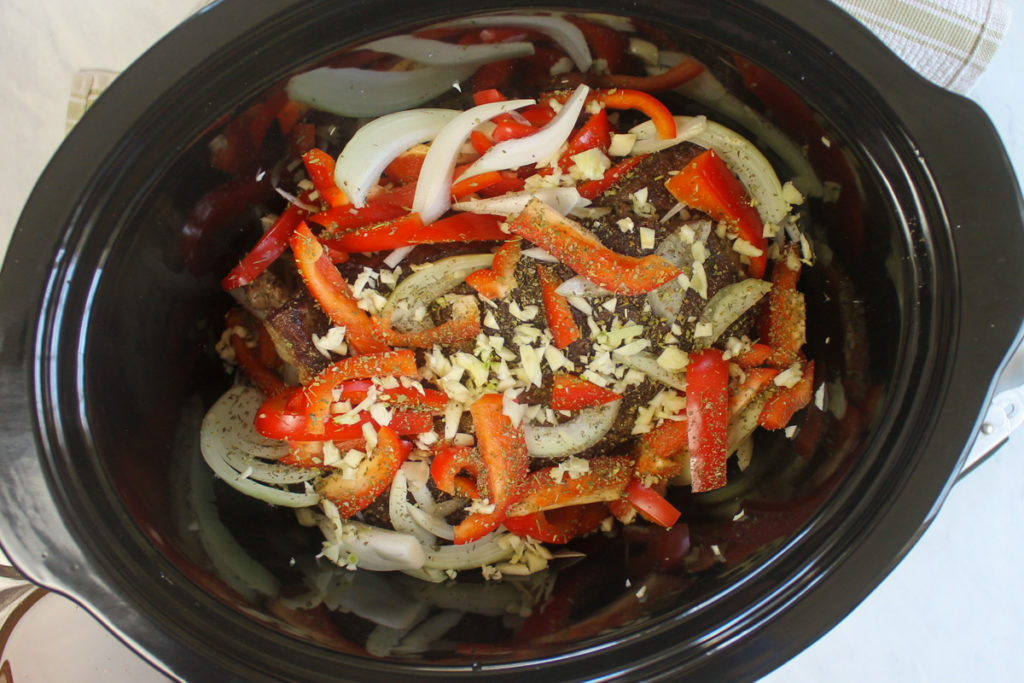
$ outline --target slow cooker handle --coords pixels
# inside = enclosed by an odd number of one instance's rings
[[[1021,342],[1024,317],[1024,288],[1020,288],[1019,273],[1024,264],[1024,203],[1015,173],[995,128],[983,110],[975,103],[920,80],[921,98],[898,98],[895,109],[914,101],[914,110],[900,111],[920,149],[933,150],[920,160],[923,170],[938,187],[952,235],[961,300],[968,303],[962,307],[957,346],[951,350],[954,370],[949,396],[968,398],[984,386],[983,415],[975,424],[974,437],[964,457],[960,477],[964,476],[995,452],[1024,421],[1024,389],[1021,365],[1024,361],[1024,347]],[[958,410],[971,403],[957,403]],[[924,106],[930,101],[942,106]]]

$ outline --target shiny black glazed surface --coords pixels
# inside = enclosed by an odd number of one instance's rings
[[[175,515],[174,463],[193,426],[182,409],[189,397],[214,395],[224,380],[199,349],[206,333],[199,323],[223,311],[213,275],[198,279],[182,267],[177,238],[187,210],[216,179],[195,161],[215,122],[283,78],[349,42],[443,16],[506,6],[491,2],[408,7],[402,3],[227,2],[184,24],[121,78],[69,140],[41,180],[19,224],[0,283],[3,312],[3,455],[8,476],[0,493],[5,514],[0,536],[8,553],[32,578],[75,596],[160,665],[186,679],[315,677],[337,674],[341,654],[274,630],[275,619],[259,611],[244,617],[205,578]],[[882,388],[868,431],[841,485],[809,524],[748,571],[711,578],[701,590],[652,613],[654,618],[529,659],[474,667],[472,657],[443,666],[344,658],[352,678],[519,676],[543,663],[550,678],[571,679],[611,674],[678,679],[682,674],[748,678],[775,667],[836,622],[874,586],[918,535],[948,486],[1003,354],[1017,333],[1024,305],[1014,286],[1014,266],[1024,257],[1019,196],[994,132],[974,105],[922,83],[851,20],[823,3],[639,3],[624,9],[613,3],[585,3],[586,10],[624,11],[707,38],[774,71],[821,114],[853,157],[869,210],[864,251],[835,249],[854,280],[870,324],[871,376]],[[961,131],[954,147],[945,132]]]

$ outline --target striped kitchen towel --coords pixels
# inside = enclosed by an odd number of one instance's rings
[[[969,92],[994,55],[1009,26],[1011,12],[1005,0],[833,0],[871,30],[908,64],[929,80],[947,89],[964,94]]]

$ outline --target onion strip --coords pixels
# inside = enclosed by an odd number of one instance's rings
[[[539,425],[524,423],[523,428],[528,453],[534,457],[561,458],[579,453],[597,444],[611,428],[617,418],[621,404],[621,399],[606,404],[581,410],[576,417],[569,421],[556,425]]]
[[[523,192],[514,193],[490,198],[469,200],[458,202],[451,206],[455,210],[475,213],[508,216],[514,216],[523,210],[532,198],[536,197],[540,199],[563,215],[567,215],[576,208],[588,205],[590,201],[580,196],[575,187],[546,187]]]
[[[414,109],[392,113],[376,119],[359,128],[345,146],[337,160],[335,168],[335,182],[346,194],[355,207],[365,206],[366,198],[369,191],[377,182],[387,165],[402,153],[415,145],[433,140],[442,129],[446,125],[460,113],[456,110],[446,109]]]
[[[506,140],[493,146],[461,175],[460,179],[487,172],[511,169],[547,160],[561,148],[571,134],[589,93],[589,87],[581,84],[569,98],[556,116],[537,132],[525,137]]]
[[[710,334],[695,340],[700,348],[705,348],[713,345],[727,328],[768,293],[772,286],[770,282],[753,278],[748,278],[724,287],[711,298],[700,314],[698,324],[704,323],[710,325]]]
[[[626,365],[643,373],[652,379],[672,388],[685,392],[686,388],[685,371],[673,371],[662,366],[652,354],[643,351],[628,356],[620,355],[616,356],[617,360]]]
[[[534,99],[521,99],[481,104],[460,113],[445,125],[438,133],[425,156],[418,180],[412,205],[412,211],[420,214],[425,225],[441,217],[451,206],[451,186],[456,160],[462,146],[476,126],[501,114],[535,103]]]
[[[513,554],[512,546],[504,547],[500,541],[511,533],[495,531],[480,539],[466,544],[444,546],[435,550],[427,550],[423,567],[428,568],[460,570],[467,569],[474,569],[510,558]]]
[[[484,268],[489,268],[493,262],[494,254],[471,254],[450,257],[436,261],[413,273],[398,283],[383,310],[384,314],[393,313],[392,322],[396,329],[403,332],[417,331],[411,315],[419,305],[427,306],[436,299],[459,286],[471,272]],[[428,320],[423,320],[420,330],[433,324]]]

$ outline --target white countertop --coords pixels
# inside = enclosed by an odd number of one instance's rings
[[[1024,622],[1024,593],[1020,579],[1024,556],[1024,434],[1020,429],[996,455],[956,485],[931,527],[898,567],[854,612],[807,650],[763,680],[767,682],[1024,680],[1024,659],[1020,652]],[[195,0],[0,0],[0,62],[8,86],[0,111],[0,146],[8,160],[0,169],[0,252],[5,248],[18,215],[36,179],[62,139],[71,75],[80,68],[121,69],[203,2]],[[987,111],[1003,137],[1019,175],[1024,176],[1024,0],[1009,0],[1017,20],[993,61],[971,95]],[[114,680],[140,680],[138,670]],[[88,670],[79,670],[82,681],[94,679]]]

